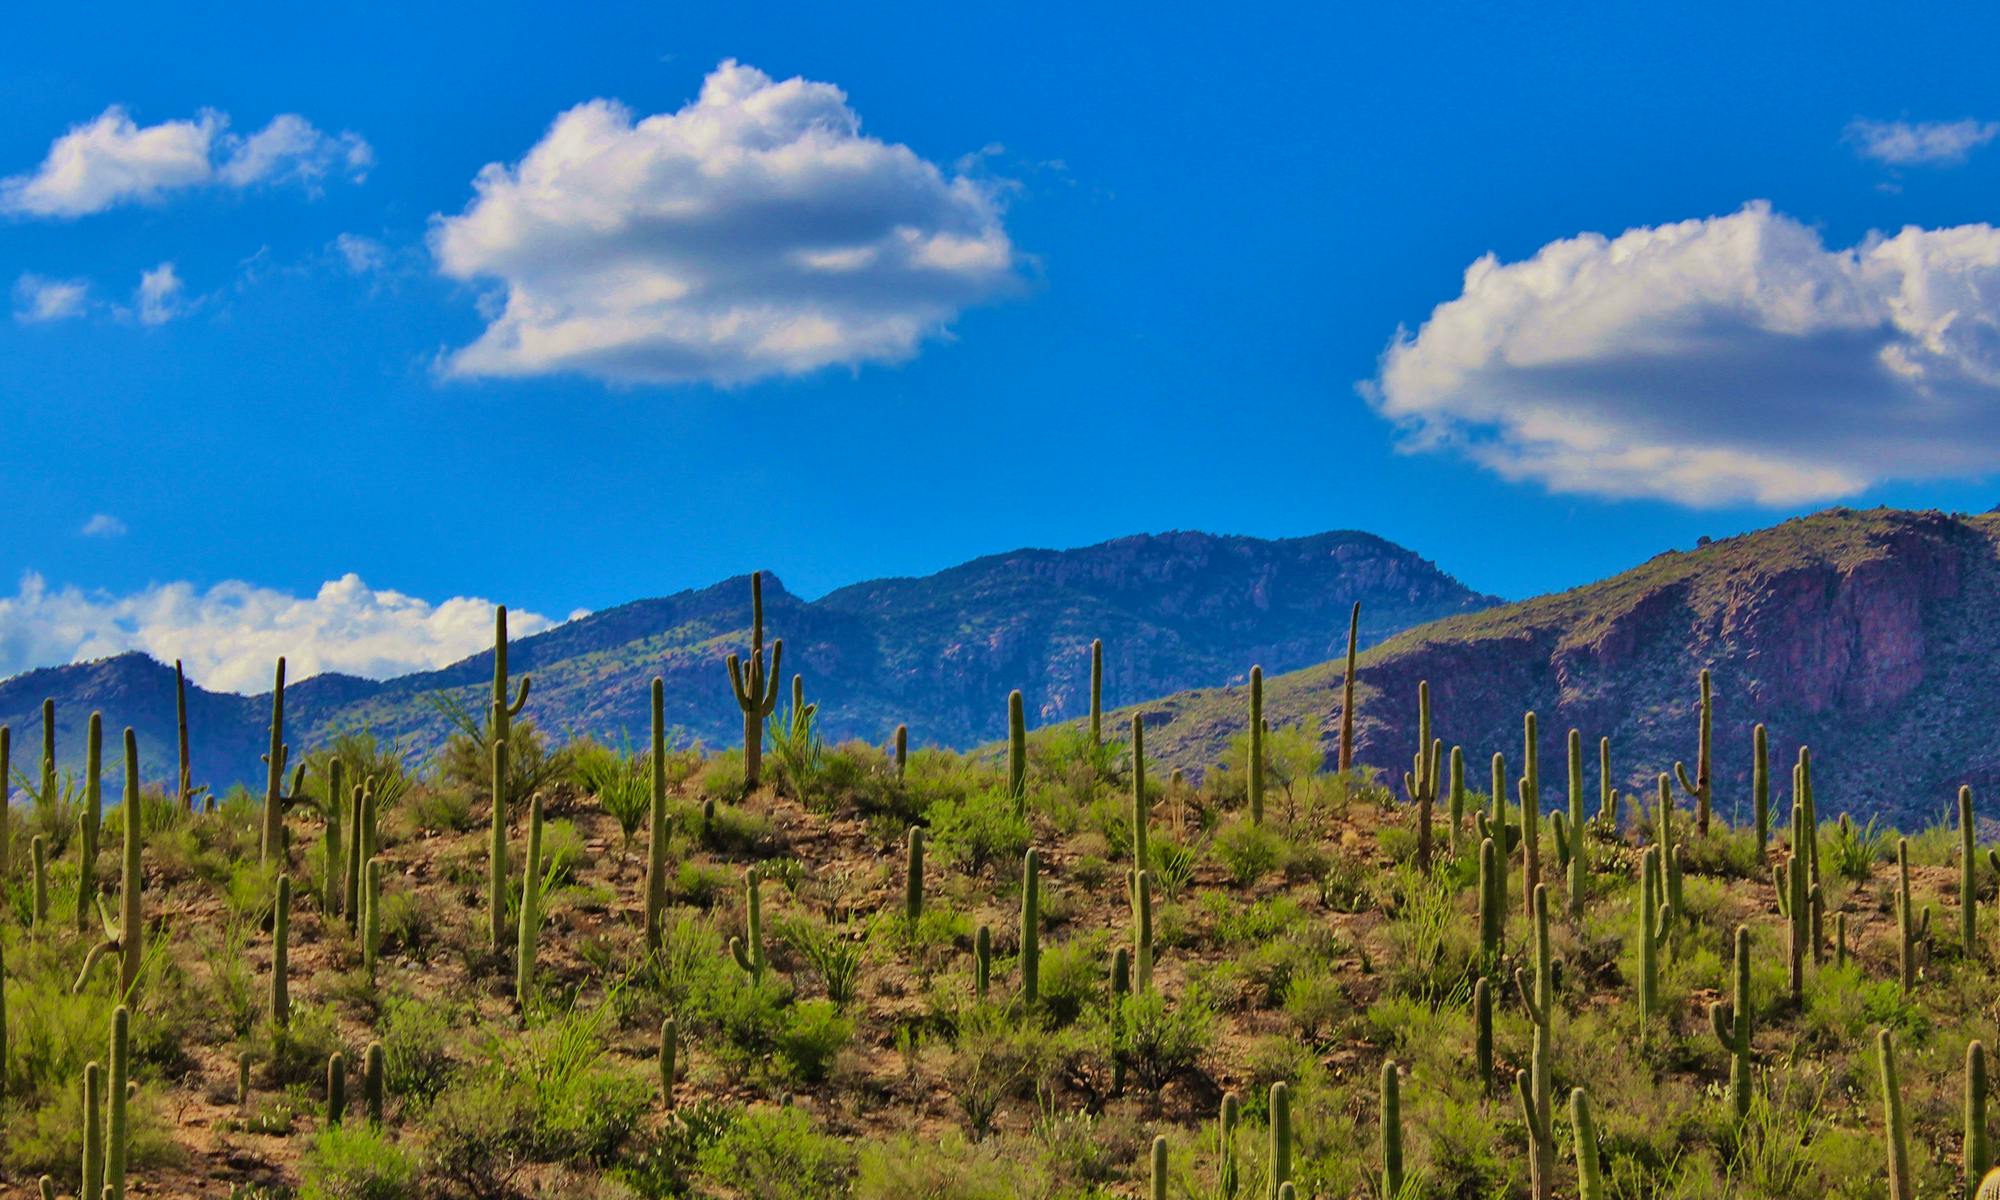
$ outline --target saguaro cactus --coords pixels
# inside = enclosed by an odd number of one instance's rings
[[[356,915],[345,908],[347,856],[343,843],[344,825],[351,823],[352,817],[346,812],[344,784],[344,764],[336,754],[326,766],[327,784],[322,810],[324,825],[322,844],[323,856],[322,912],[329,916],[346,912],[351,922]]]
[[[386,1086],[386,1055],[383,1042],[376,1040],[370,1042],[364,1050],[363,1087],[364,1106],[366,1118],[372,1126],[379,1127],[383,1122]]]
[[[1914,909],[1910,886],[1907,838],[1899,838],[1897,849],[1898,873],[1899,878],[1896,905],[1899,945],[1899,970],[1901,986],[1906,994],[1914,989],[1922,964],[1927,955],[1931,912],[1927,905],[1919,918]]]
[[[1524,914],[1533,920],[1533,892],[1541,883],[1538,822],[1540,817],[1539,762],[1536,713],[1524,713],[1524,744],[1523,773],[1519,783],[1521,814],[1521,835],[1523,872]]]
[[[103,1067],[94,1060],[86,1064],[83,1084],[84,1124],[82,1135],[81,1186],[80,1195],[101,1196],[105,1185],[105,1155],[103,1121],[104,1093]]]
[[[1581,1087],[1571,1090],[1570,1109],[1578,1169],[1578,1200],[1604,1200],[1605,1191],[1602,1179],[1599,1150],[1587,1094]]]
[[[1382,1178],[1383,1196],[1388,1200],[1396,1200],[1401,1195],[1404,1182],[1402,1127],[1397,1063],[1392,1059],[1385,1059],[1381,1067],[1380,1109],[1383,1173]]]
[[[1218,1156],[1217,1181],[1220,1200],[1235,1200],[1240,1186],[1235,1137],[1240,1120],[1241,1100],[1235,1091],[1224,1092],[1220,1102],[1216,1127]]]
[[[338,1126],[343,1122],[346,1105],[346,1070],[344,1054],[335,1050],[329,1056],[326,1068],[326,1117],[329,1126]]]
[[[1958,815],[1960,839],[1960,875],[1959,884],[1961,949],[1968,961],[1975,956],[1977,947],[1976,836],[1974,825],[1973,795],[1970,786],[1961,785],[1958,795]]]
[[[905,778],[908,754],[908,725],[899,723],[894,733],[893,750],[896,778],[900,782]]]
[[[32,883],[33,890],[32,913],[32,925],[38,929],[45,927],[48,919],[49,896],[47,873],[47,842],[44,835],[36,834],[31,843]]]
[[[1483,1087],[1491,1088],[1493,1074],[1493,1014],[1490,983],[1482,974],[1474,983],[1473,1006],[1475,1030],[1475,1068]]]
[[[1658,1007],[1658,953],[1667,943],[1673,915],[1671,905],[1660,900],[1658,880],[1662,873],[1658,867],[1658,847],[1648,847],[1642,852],[1638,922],[1639,953],[1640,963],[1639,998],[1642,1028]]]
[[[1967,1193],[1972,1194],[1992,1164],[1987,1119],[1987,1074],[1985,1050],[1982,1041],[1974,1040],[1967,1045],[1965,1064],[1962,1157],[1963,1177]]]
[[[379,858],[371,856],[364,871],[365,882],[362,896],[363,910],[360,926],[364,971],[371,982],[375,980],[380,951],[381,891],[382,864]]]
[[[1810,885],[1808,892],[1808,924],[1810,937],[1809,946],[1814,963],[1818,964],[1823,958],[1824,932],[1823,928],[1825,895],[1817,834],[1818,822],[1812,775],[1812,762],[1809,747],[1800,746],[1795,774],[1795,805],[1803,804],[1804,811],[1803,840],[1797,844],[1804,854]]]
[[[1601,826],[1608,831],[1615,832],[1619,824],[1619,792],[1614,784],[1612,775],[1610,737],[1600,737],[1599,748],[1599,808],[1597,819]]]
[[[752,603],[752,630],[751,653],[747,664],[732,652],[726,663],[733,693],[743,717],[744,759],[744,785],[746,792],[756,790],[761,780],[762,724],[775,710],[781,667],[783,639],[773,642],[767,671],[764,653],[764,614],[760,571],[751,575]]]
[[[1262,824],[1264,805],[1264,749],[1263,674],[1261,666],[1253,665],[1249,675],[1249,759],[1247,765],[1248,797],[1250,817],[1253,824]]]
[[[1750,930],[1739,924],[1734,932],[1733,955],[1733,990],[1731,1000],[1711,1002],[1708,1009],[1711,1026],[1719,1042],[1730,1055],[1731,1063],[1729,1095],[1732,1112],[1738,1122],[1747,1119],[1750,1106],[1752,1037],[1752,1008],[1750,996]]]
[[[1011,691],[1008,700],[1008,788],[1018,817],[1026,814],[1026,776],[1027,766],[1025,710],[1023,693],[1017,689]]]
[[[281,1030],[288,1027],[290,1012],[288,981],[288,948],[289,914],[292,897],[292,886],[288,875],[281,874],[277,879],[275,905],[273,915],[273,951],[269,1006],[272,1022]]]
[[[663,1109],[670,1111],[674,1108],[674,1087],[677,1073],[678,1033],[677,1020],[667,1016],[661,1023],[658,1057],[658,1065],[662,1104]]]
[[[302,803],[315,804],[302,794],[306,764],[300,763],[294,772],[289,793],[284,787],[289,751],[284,739],[284,700],[286,661],[281,655],[276,662],[267,752],[264,756],[267,779],[260,842],[260,862],[284,861],[284,818],[289,809]]]
[[[976,930],[974,942],[974,985],[976,998],[984,1000],[988,993],[991,975],[991,927],[982,923]]]
[[[908,830],[905,881],[905,919],[913,936],[922,916],[924,899],[924,833],[922,827],[913,826]]]
[[[1573,920],[1582,919],[1587,875],[1581,736],[1579,730],[1571,729],[1568,735],[1568,805],[1567,820],[1556,824],[1556,838],[1558,855],[1567,870],[1567,910]]]
[[[1482,839],[1479,860],[1479,890],[1480,969],[1482,973],[1492,971],[1498,964],[1501,951],[1506,904],[1504,893],[1504,860],[1491,836]]]
[[[1503,754],[1496,752],[1491,757],[1491,782],[1490,809],[1483,835],[1494,841],[1497,849],[1497,855],[1492,882],[1500,904],[1501,932],[1503,936],[1507,910],[1508,886],[1507,880],[1510,849],[1508,842],[1507,801],[1507,773]]]
[[[1423,744],[1415,755],[1413,771],[1404,773],[1403,782],[1406,793],[1417,809],[1417,869],[1428,872],[1433,850],[1432,817],[1438,795],[1443,749],[1441,740],[1433,739]]]
[[[1461,747],[1453,746],[1448,757],[1447,786],[1449,824],[1447,838],[1448,853],[1456,859],[1461,850],[1461,835],[1466,809],[1466,797],[1464,756]]]
[[[1031,847],[1023,855],[1023,869],[1020,950],[1021,989],[1024,1004],[1031,1009],[1039,1000],[1039,866],[1040,860],[1038,851]]]
[[[744,938],[731,937],[729,944],[731,954],[738,966],[756,981],[761,981],[765,965],[762,932],[760,874],[756,866],[745,869],[746,926]]]
[[[1695,775],[1691,780],[1683,763],[1675,762],[1674,773],[1682,788],[1696,803],[1696,826],[1698,835],[1706,836],[1709,831],[1711,807],[1711,764],[1712,698],[1710,670],[1703,668],[1699,677],[1699,708],[1698,753]]]
[[[1760,863],[1767,850],[1770,832],[1768,736],[1765,724],[1757,723],[1753,730],[1752,800],[1757,854]]]
[[[508,842],[507,837],[512,719],[522,712],[531,690],[532,677],[523,676],[511,698],[508,664],[507,612],[504,605],[495,608],[494,670],[488,722],[491,741],[491,795],[487,900],[490,949],[496,956],[503,950],[509,932],[505,927],[505,905],[508,880]]]
[[[104,929],[104,939],[89,949],[72,991],[80,994],[92,967],[101,956],[116,954],[120,960],[119,995],[128,1000],[134,992],[144,952],[141,855],[143,838],[138,759],[135,733],[129,726],[124,732],[126,768],[120,894],[120,920],[114,925],[100,895],[95,897],[97,910]]]
[[[1890,1031],[1885,1028],[1877,1032],[1878,1057],[1885,1114],[1885,1138],[1890,1200],[1915,1200],[1916,1195],[1912,1187],[1907,1127]]]
[[[1356,668],[1358,645],[1358,624],[1361,604],[1356,600],[1351,611],[1342,688],[1343,693],[1337,761],[1338,770],[1344,774],[1353,768]]]
[[[175,659],[178,770],[177,775],[177,801],[180,808],[190,812],[195,809],[199,797],[207,788],[193,786],[192,779],[188,713],[185,677],[181,660]]]
[[[1533,959],[1536,975],[1531,989],[1525,971],[1517,967],[1513,975],[1517,993],[1532,1025],[1530,1092],[1523,1100],[1531,1103],[1542,1134],[1533,1142],[1531,1172],[1537,1192],[1545,1192],[1553,1169],[1553,1146],[1547,1134],[1551,1117],[1550,1069],[1552,1065],[1553,969],[1548,926],[1548,895],[1546,885],[1537,885],[1533,897]]]
[[[1773,867],[1773,881],[1780,913],[1787,921],[1788,994],[1794,1005],[1803,1001],[1804,965],[1811,936],[1810,917],[1816,891],[1809,881],[1809,851],[1805,848],[1808,837],[1806,808],[1794,802],[1791,820],[1791,854],[1788,861]]]
[[[650,950],[657,952],[662,943],[667,895],[667,852],[668,848],[667,783],[664,705],[664,680],[657,675],[651,680],[650,699],[651,732],[650,751],[650,791],[644,927],[646,941]]]
[[[95,877],[101,827],[102,799],[102,713],[92,712],[88,721],[86,739],[86,761],[84,785],[84,807],[79,817],[79,854],[75,920],[77,933],[87,932],[90,914],[98,896],[98,887]]]
[[[1550,1200],[1553,1163],[1552,1131],[1547,1117],[1539,1107],[1534,1096],[1529,1070],[1516,1070],[1515,1088],[1528,1138],[1530,1170],[1530,1194],[1533,1200]],[[1538,1072],[1546,1067],[1538,1061],[1536,1065]]]
[[[1093,639],[1090,646],[1089,726],[1092,749],[1102,746],[1102,695],[1103,673],[1103,649],[1101,639]]]
[[[106,1089],[106,1125],[104,1163],[104,1194],[112,1200],[121,1200],[125,1197],[128,1154],[128,1086],[130,1082],[130,1010],[121,1003],[113,1012],[109,1051],[109,1076]]]
[[[1287,1083],[1280,1081],[1271,1085],[1268,1102],[1270,1147],[1269,1158],[1269,1174],[1273,1198],[1280,1188],[1292,1179],[1292,1133],[1289,1088]]]
[[[1150,1192],[1151,1200],[1168,1200],[1168,1144],[1165,1135],[1157,1135],[1153,1140],[1150,1151]]]
[[[525,1015],[533,998],[536,958],[541,917],[539,906],[541,877],[541,855],[543,828],[543,798],[538,792],[532,798],[518,922],[516,966],[516,1003]]]
[[[1131,723],[1131,746],[1132,780],[1130,815],[1132,831],[1132,850],[1134,870],[1144,870],[1152,865],[1149,842],[1150,807],[1146,794],[1146,785],[1143,737],[1144,733],[1143,718],[1135,714]]]
[[[1135,912],[1134,946],[1136,987],[1142,993],[1150,990],[1154,963],[1153,922],[1151,891],[1151,872],[1141,871],[1135,875],[1133,892]]]

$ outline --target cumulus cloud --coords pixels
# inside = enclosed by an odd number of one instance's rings
[[[1362,391],[1383,415],[1401,424],[1409,449],[1453,449],[1510,479],[1534,481],[1558,492],[1665,499],[1694,506],[1744,502],[1787,505],[1846,496],[1886,480],[1981,476],[2000,464],[2000,230],[1984,224],[1871,235],[1852,248],[1829,249],[1814,230],[1758,202],[1731,215],[1630,230],[1615,238],[1588,233],[1550,243],[1524,262],[1502,263],[1490,253],[1467,268],[1461,295],[1437,307],[1415,335],[1400,331]]]
[[[268,688],[274,659],[284,654],[293,678],[334,670],[376,679],[453,663],[492,644],[492,603],[477,597],[459,597],[435,603],[394,591],[371,588],[353,573],[325,583],[308,598],[235,580],[200,589],[186,582],[159,584],[125,596],[49,585],[39,574],[24,575],[14,596],[0,598],[0,677],[37,667],[91,659],[137,650],[162,661],[183,660],[192,679],[213,690],[253,693]],[[510,634],[523,637],[556,624],[534,612],[510,611]]]
[[[113,538],[125,535],[128,531],[127,525],[120,519],[110,514],[96,513],[91,516],[80,529],[82,536],[100,538]]]
[[[0,212],[28,217],[75,218],[104,211],[123,204],[157,202],[174,193],[208,185],[240,190],[263,184],[298,182],[313,190],[332,172],[343,171],[358,182],[373,163],[372,149],[356,134],[326,135],[297,114],[283,114],[247,137],[230,133],[228,115],[207,109],[193,118],[140,126],[122,106],[113,105],[91,121],[75,126],[55,140],[37,169],[0,179]]]
[[[1985,122],[1968,119],[1946,122],[1917,122],[1856,119],[1846,127],[1846,138],[1862,157],[1893,166],[1934,165],[1955,165],[1965,161],[1970,152],[2000,136],[2000,122]]]
[[[619,382],[740,382],[831,366],[904,360],[965,307],[1013,287],[1018,257],[1004,229],[996,189],[962,172],[949,174],[905,146],[866,136],[840,88],[796,78],[780,82],[732,60],[709,74],[696,101],[675,112],[639,118],[617,103],[597,99],[564,112],[516,165],[488,164],[474,180],[475,197],[460,215],[433,218],[431,248],[446,277],[495,284],[483,335],[443,359],[445,373],[458,376],[520,376],[567,371]]]
[[[13,314],[16,321],[26,324],[52,322],[82,316],[87,309],[89,286],[87,281],[79,279],[52,279],[25,272],[17,280],[13,290]]]
[[[163,262],[156,268],[142,272],[140,283],[135,293],[135,309],[139,320],[146,325],[162,325],[185,311],[183,280],[179,279],[173,262]]]

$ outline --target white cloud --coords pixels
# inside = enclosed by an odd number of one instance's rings
[[[1893,166],[1932,165],[1954,165],[1964,162],[1971,151],[2000,136],[2000,122],[1985,122],[1969,119],[1947,122],[1917,122],[1856,119],[1846,127],[1846,138],[1862,157]]]
[[[23,323],[45,323],[83,316],[87,308],[89,287],[88,281],[78,279],[51,279],[25,272],[18,279],[13,290],[13,314],[16,321]]]
[[[168,322],[185,311],[183,280],[179,279],[173,262],[163,262],[156,268],[142,272],[140,283],[135,293],[135,305],[139,320],[145,325],[159,325]]]
[[[91,121],[73,127],[54,141],[41,164],[33,171],[0,179],[0,212],[31,217],[72,218],[101,212],[122,204],[157,202],[169,194],[212,184],[238,190],[261,184],[298,182],[314,190],[330,172],[340,169],[359,182],[373,162],[370,146],[355,134],[326,135],[296,114],[281,114],[260,131],[244,137],[227,132],[228,115],[206,109],[194,118],[140,127],[122,106],[113,105]]]
[[[435,603],[394,591],[373,589],[352,573],[324,584],[307,598],[234,580],[202,589],[183,582],[157,585],[123,596],[50,585],[30,572],[12,597],[0,597],[0,677],[40,666],[88,660],[137,649],[162,661],[183,660],[191,677],[209,689],[253,693],[268,688],[274,659],[284,654],[293,679],[333,670],[377,679],[453,663],[491,645],[493,608],[485,598],[459,597]],[[533,612],[510,611],[510,635],[525,636],[556,624]]]
[[[384,268],[387,262],[387,251],[381,242],[364,236],[343,232],[334,239],[332,249],[340,256],[350,273],[358,275],[373,273]]]
[[[750,67],[726,61],[707,77],[697,100],[676,112],[640,118],[610,100],[591,101],[564,112],[518,164],[485,166],[474,182],[476,196],[460,215],[434,218],[431,244],[441,272],[454,279],[499,283],[482,336],[444,358],[445,372],[459,376],[519,376],[568,371],[619,382],[737,382],[846,364],[905,360],[964,307],[1004,292],[1016,283],[1017,254],[1003,228],[995,189],[962,173],[949,175],[905,146],[867,137],[840,88],[797,78],[779,82]]]
[[[110,538],[120,537],[128,533],[128,527],[122,520],[110,514],[96,513],[91,516],[80,529],[80,533],[87,537]]]
[[[1744,502],[1787,505],[1848,495],[1885,480],[1982,476],[2000,464],[2000,230],[1983,224],[1870,236],[1851,249],[1828,249],[1813,229],[1756,202],[1731,215],[1630,230],[1614,239],[1590,233],[1550,243],[1527,261],[1503,264],[1489,254],[1468,267],[1461,296],[1437,307],[1416,335],[1400,332],[1384,353],[1377,377],[1361,387],[1381,413],[1403,425],[1408,448],[1452,448],[1509,479],[1537,481],[1553,491],[1665,499],[1694,506]]]

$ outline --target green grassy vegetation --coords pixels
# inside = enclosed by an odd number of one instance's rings
[[[196,1196],[355,1198],[689,1197],[710,1200],[1038,1200],[1486,1197],[1940,1197],[1966,1193],[1989,1164],[1985,1044],[2000,1003],[2000,857],[1980,843],[1969,792],[1938,827],[1898,831],[1824,812],[1812,756],[1770,745],[1767,831],[1709,812],[1668,780],[1611,808],[1582,738],[1564,762],[1521,761],[1519,746],[1414,746],[1399,789],[1323,765],[1310,732],[1283,722],[1236,739],[1199,780],[1148,768],[1149,727],[1102,718],[975,755],[822,742],[805,680],[779,680],[777,647],[756,645],[731,668],[753,753],[673,746],[659,699],[649,745],[548,747],[531,731],[532,687],[497,656],[491,703],[459,748],[420,770],[393,746],[357,734],[304,757],[305,777],[270,771],[283,820],[269,837],[267,798],[129,787],[139,803],[94,808],[72,782],[24,771],[0,856],[0,963],[5,973],[0,1165],[9,1194]],[[1726,749],[1682,772],[1697,795]]]

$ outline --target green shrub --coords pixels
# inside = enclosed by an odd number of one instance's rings
[[[1267,826],[1254,824],[1245,817],[1238,817],[1225,824],[1216,836],[1214,843],[1215,852],[1239,886],[1246,886],[1268,874],[1277,866],[1285,850],[1283,838]]]
[[[974,1144],[952,1131],[933,1141],[921,1141],[908,1135],[862,1146],[852,1200],[1008,1200],[1045,1194],[1046,1179],[1020,1156],[988,1144]]]
[[[460,1018],[458,1007],[434,997],[397,993],[384,1002],[377,1029],[384,1048],[385,1083],[389,1094],[420,1104],[427,1103],[446,1087],[453,1070],[453,1061],[447,1049],[449,1033]]]
[[[815,1131],[811,1119],[798,1108],[749,1109],[698,1156],[701,1169],[710,1179],[745,1196],[754,1196],[761,1200],[825,1200],[842,1194],[852,1169],[854,1154],[844,1140]]]
[[[411,1158],[383,1133],[369,1127],[365,1122],[351,1121],[343,1125],[325,1129],[316,1136],[301,1165],[299,1200],[400,1200],[415,1195],[413,1188],[417,1168]]]
[[[847,1046],[853,1035],[853,1025],[832,1001],[809,1000],[794,1005],[787,1013],[782,1031],[778,1034],[776,1049],[780,1064],[790,1077],[804,1083],[820,1083],[828,1077],[841,1050]]]
[[[993,863],[1011,863],[1025,852],[1031,835],[1025,820],[1016,814],[1013,800],[1000,790],[985,790],[962,797],[949,797],[931,806],[932,840],[940,860],[977,874]]]

